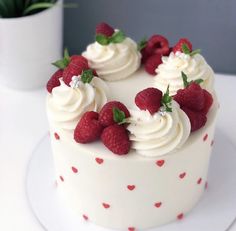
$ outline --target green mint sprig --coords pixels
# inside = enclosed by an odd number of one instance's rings
[[[189,47],[186,43],[183,43],[182,45],[182,49],[183,53],[187,54],[191,56],[193,56],[200,53],[201,51],[202,50],[198,49],[191,51]]]
[[[195,83],[199,84],[203,82],[203,79],[199,79],[195,80],[189,82],[188,79],[187,75],[182,71],[181,74],[183,82],[184,88],[188,87],[190,84],[194,82]]]
[[[90,83],[92,80],[94,76],[93,75],[93,70],[91,69],[86,69],[88,70],[84,70],[81,75],[81,81],[84,83]]]
[[[123,111],[116,107],[113,107],[112,112],[113,110],[113,118],[115,122],[119,124],[123,124],[127,122],[126,119],[125,113]]]
[[[119,43],[123,42],[126,37],[124,33],[121,31],[116,31],[112,36],[108,37],[102,34],[97,34],[95,38],[95,39],[99,44],[103,45],[107,45],[111,43]]]
[[[63,59],[57,61],[51,64],[53,65],[60,69],[65,69],[68,65],[70,62],[70,57],[67,47],[64,51],[64,55]]]
[[[139,43],[138,41],[137,47],[138,51],[140,51],[146,47],[148,40],[147,42],[147,38],[143,38]]]
[[[169,84],[167,88],[167,89],[162,98],[161,103],[165,108],[166,111],[168,112],[172,112],[172,107],[171,109],[172,103],[172,98],[169,93]]]

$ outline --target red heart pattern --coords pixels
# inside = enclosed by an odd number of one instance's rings
[[[157,202],[153,205],[157,208],[160,208],[162,204],[162,202]]]
[[[110,205],[106,203],[102,203],[103,207],[106,209],[110,208]]]
[[[63,183],[64,182],[64,178],[61,176],[60,175],[60,179]]]
[[[197,184],[201,184],[202,180],[202,178],[199,178],[197,182]]]
[[[177,215],[177,219],[180,220],[182,220],[184,216],[184,215],[185,214],[181,213]]]
[[[204,138],[203,136],[203,141],[206,141],[208,137],[208,134],[205,134]]]
[[[60,140],[60,137],[55,131],[54,136],[56,140]]]
[[[180,174],[179,177],[181,179],[183,179],[186,175],[186,173],[184,172]]]
[[[78,169],[77,168],[72,166],[71,168],[74,173],[78,173]]]
[[[88,219],[89,219],[87,215],[83,214],[83,217],[86,222]]]
[[[129,226],[128,231],[135,231],[135,228],[134,227],[130,227]]]
[[[127,188],[131,191],[135,189],[135,185],[128,185]]]
[[[157,160],[156,163],[157,166],[162,167],[164,165],[165,161],[166,160]]]
[[[105,161],[101,158],[97,158],[95,159],[98,164],[101,164]]]

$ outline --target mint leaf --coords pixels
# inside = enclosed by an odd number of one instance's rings
[[[117,31],[110,37],[109,41],[110,39],[110,42],[115,43],[119,43],[123,42],[123,41],[126,37],[124,33],[121,31]]]
[[[89,69],[88,70],[84,70],[81,75],[81,79],[83,83],[90,83],[92,81],[93,77],[93,70]]]
[[[59,60],[51,64],[53,65],[60,69],[63,69],[67,67],[68,63],[64,61],[64,59],[60,60]]]
[[[205,81],[202,79],[198,79],[193,81],[191,81],[196,83],[199,84],[201,83]]]
[[[126,119],[125,114],[122,110],[121,110],[115,107],[113,107],[113,118],[115,122],[120,124],[125,123],[125,117]]]
[[[109,38],[104,35],[101,34],[97,34],[95,39],[99,44],[104,45],[108,45],[110,43]]]
[[[181,74],[184,86],[185,89],[189,84],[190,84],[187,79],[187,76],[182,70]]]
[[[166,111],[168,112],[172,112],[171,104],[172,102],[172,98],[169,93],[169,84],[167,88],[167,89],[162,98],[161,102],[163,106],[164,106]]]
[[[190,53],[190,56],[193,56],[200,53],[201,51],[201,49],[197,49],[193,51]]]
[[[148,39],[144,38],[137,44],[137,48],[139,52],[140,51],[144,48],[145,48],[147,44],[147,40]]]
[[[191,52],[190,49],[186,43],[183,43],[182,45],[182,49],[183,53],[188,54],[192,53]]]
[[[70,61],[70,56],[67,48],[65,48],[64,53],[64,58],[67,62],[68,60],[68,65]]]

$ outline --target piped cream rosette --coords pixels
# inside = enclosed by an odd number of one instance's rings
[[[187,116],[180,108],[177,102],[172,101],[172,112],[162,111],[163,107],[159,111],[152,115],[148,111],[140,110],[130,110],[131,116],[129,119],[129,125],[127,128],[130,133],[130,139],[132,142],[132,148],[142,155],[152,157],[164,155],[173,151],[179,148],[185,143],[188,138],[190,134],[191,127],[190,122]]]

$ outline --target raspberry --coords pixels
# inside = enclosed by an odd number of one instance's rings
[[[138,93],[135,98],[135,104],[142,110],[147,110],[152,114],[156,113],[159,109],[161,105],[162,96],[162,92],[156,88],[147,88]]]
[[[187,115],[190,121],[191,125],[191,132],[193,132],[199,129],[205,125],[207,120],[207,118],[205,114],[201,112],[199,112],[193,111],[187,108],[188,107],[183,107],[182,109]]]
[[[70,83],[73,76],[77,76],[81,74],[83,71],[84,70],[89,69],[89,67],[87,59],[82,56],[81,56],[76,55],[72,56],[69,65],[64,69],[63,76],[63,81],[69,86]]]
[[[103,23],[98,24],[96,27],[96,34],[100,34],[104,35],[108,37],[112,36],[115,31],[114,30],[111,26],[106,23],[103,22]]]
[[[128,153],[130,149],[131,145],[131,141],[129,140],[129,136],[127,131],[123,126],[116,124],[109,126],[104,129],[101,136],[101,139],[104,145],[111,151],[116,154],[120,155],[124,155]]]
[[[113,108],[117,108],[125,113],[125,118],[130,117],[130,114],[126,106],[120,102],[116,101],[111,101],[107,103],[106,103],[102,108],[99,114],[99,120],[100,124],[104,126],[104,127],[112,125],[116,123],[114,120],[113,113]]]
[[[186,38],[181,38],[178,42],[173,48],[173,52],[176,53],[178,51],[183,52],[182,47],[183,44],[186,44],[188,47],[191,53],[192,49],[192,45],[190,41]]]
[[[211,94],[207,91],[204,89],[203,90],[205,101],[204,107],[202,111],[204,114],[207,114],[209,110],[213,103],[213,98]]]
[[[152,54],[153,53],[152,49],[146,46],[146,47],[141,50],[141,56],[142,54],[141,63],[144,64],[145,64],[148,59]]]
[[[149,50],[150,48],[153,52],[151,53],[154,54],[167,55],[169,52],[169,43],[168,41],[164,36],[160,35],[153,35],[148,41],[147,46]]]
[[[47,86],[46,87],[49,93],[51,93],[53,88],[59,86],[60,86],[60,82],[59,80],[63,75],[63,70],[60,69],[55,72],[47,83]]]
[[[155,54],[151,56],[147,59],[147,60],[145,64],[145,68],[146,72],[147,72],[152,75],[156,75],[156,71],[155,71],[157,68],[162,62],[161,55],[159,54]]]
[[[76,142],[81,143],[88,143],[97,140],[100,136],[102,132],[103,128],[103,126],[99,123],[98,118],[98,113],[93,111],[89,111],[85,113],[84,113],[76,127],[74,133],[74,138]]]
[[[174,96],[174,100],[178,102],[180,105],[182,109],[182,107],[186,107],[189,109],[196,111],[200,111],[204,108],[205,102],[204,92],[202,88],[196,83],[191,83],[189,86],[184,89],[182,89],[178,90],[176,95]]]

